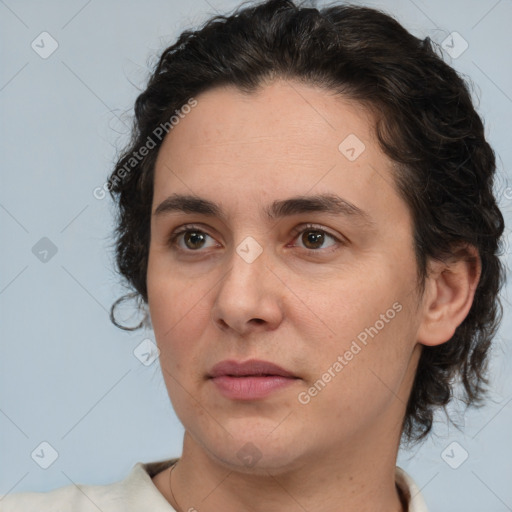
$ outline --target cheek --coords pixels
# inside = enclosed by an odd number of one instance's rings
[[[348,288],[343,284],[327,298],[316,302],[312,297],[310,304],[323,307],[315,309],[316,329],[325,324],[329,327],[327,336],[321,336],[321,351],[314,351],[314,346],[309,346],[311,367],[304,402],[309,400],[308,407],[330,410],[336,415],[350,414],[356,425],[356,416],[361,419],[378,411],[395,399],[407,370],[414,344],[414,319],[410,304],[412,297],[395,283],[385,283],[372,280],[372,287],[366,282],[358,286],[353,282]],[[315,339],[315,322],[310,322],[310,328],[306,328],[306,321],[302,319],[303,339]],[[351,293],[350,288],[357,291]]]
[[[153,328],[158,343],[165,347],[172,345],[179,350],[181,345],[189,341],[188,347],[191,347],[190,341],[197,339],[197,335],[204,327],[205,323],[209,318],[211,307],[207,305],[208,297],[198,289],[194,289],[190,284],[186,286],[180,286],[180,283],[175,281],[171,282],[162,280],[150,290],[148,286],[148,299]]]
[[[202,357],[203,352],[200,342],[206,324],[209,320],[209,312],[212,307],[207,305],[208,297],[197,288],[190,284],[190,280],[185,280],[169,275],[165,277],[151,278],[148,270],[148,303],[156,343],[160,352],[159,361],[170,400],[181,421],[185,420],[190,415],[197,415],[201,413],[201,409],[195,401],[190,399],[190,391],[197,389],[206,366]]]
[[[181,381],[192,378],[199,371],[203,371],[204,361],[200,359],[206,347],[202,346],[204,334],[211,322],[212,299],[215,288],[202,277],[195,279],[190,276],[184,276],[169,269],[158,269],[156,265],[152,265],[150,260],[148,267],[148,302],[155,339],[160,352],[160,360],[163,371],[166,370]],[[196,369],[195,373],[190,369]],[[168,383],[173,385],[172,380]]]
[[[185,278],[172,266],[169,258],[164,251],[150,247],[148,262],[147,279],[148,303],[155,330],[167,332],[182,319],[186,317],[198,300],[195,296],[201,293],[197,287],[193,285],[189,277]]]
[[[300,303],[296,301],[297,306],[287,311],[288,320],[301,327],[305,340],[316,340],[315,344],[321,342],[324,350],[316,355],[316,359],[327,361],[350,349],[352,341],[358,338],[362,343],[372,340],[377,333],[376,340],[385,337],[404,314],[399,312],[402,294],[397,279],[382,270],[382,264],[376,262],[364,268],[360,268],[356,271],[346,272],[336,279],[332,277],[324,282],[309,283],[305,287],[303,275],[287,280],[288,285],[300,299]]]

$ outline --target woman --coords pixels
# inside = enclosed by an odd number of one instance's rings
[[[461,376],[469,404],[484,394],[486,353],[498,322],[499,290],[504,272],[496,254],[504,223],[492,192],[495,158],[463,80],[435,54],[429,41],[418,40],[387,15],[369,8],[340,6],[321,10],[300,8],[286,0],[270,0],[227,17],[217,16],[196,32],[187,31],[163,53],[145,91],[137,98],[135,136],[111,174],[108,187],[118,204],[117,264],[148,312],[160,353],[160,363],[171,402],[186,431],[181,458],[136,465],[125,480],[106,486],[68,486],[46,493],[25,493],[4,497],[0,510],[205,511],[427,511],[427,507],[412,477],[396,465],[399,445],[424,440],[431,429],[434,408],[447,405],[454,376]]]

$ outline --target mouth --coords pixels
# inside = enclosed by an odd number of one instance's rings
[[[250,360],[243,363],[231,360],[226,360],[214,366],[208,375],[208,377],[214,384],[216,388],[224,397],[235,400],[254,400],[264,398],[280,389],[286,387],[300,379],[297,376],[277,365],[266,361],[256,360]]]

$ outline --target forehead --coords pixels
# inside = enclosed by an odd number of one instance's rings
[[[328,150],[327,155],[337,160],[340,155],[338,145],[348,135],[355,135],[361,140],[373,139],[374,120],[367,110],[360,104],[315,86],[287,80],[276,80],[270,84],[262,86],[253,93],[247,94],[232,86],[216,87],[201,94],[196,98],[197,104],[173,129],[163,145],[178,151],[181,158],[186,151],[200,147],[202,155],[194,153],[186,155],[189,159],[200,158],[207,154],[224,155],[233,158],[240,156],[239,148],[246,154],[252,148],[259,153],[261,164],[271,157],[280,156],[291,158],[295,155],[302,161],[318,158],[318,150]]]
[[[250,94],[245,94],[235,87],[217,87],[196,96],[197,105],[182,117],[165,138],[156,161],[154,203],[158,203],[170,194],[177,192],[186,193],[243,206],[250,202],[265,205],[272,200],[312,193],[336,193],[364,209],[373,210],[375,214],[398,207],[405,208],[396,192],[392,172],[392,164],[382,152],[375,137],[375,124],[372,115],[360,104],[315,86],[284,80],[278,80]]]

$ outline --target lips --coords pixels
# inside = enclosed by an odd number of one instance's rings
[[[269,362],[257,360],[252,360],[241,363],[233,360],[228,360],[217,364],[213,367],[208,376],[210,381],[221,395],[230,400],[241,401],[247,401],[262,400],[298,382],[300,379],[288,371],[279,366]]]
[[[268,376],[278,376],[290,378],[296,378],[295,375],[279,366],[269,362],[260,360],[251,360],[244,362],[239,362],[232,360],[227,360],[219,363],[214,366],[208,375],[210,378],[214,378],[223,376],[238,377],[247,377],[251,376],[255,377]]]

